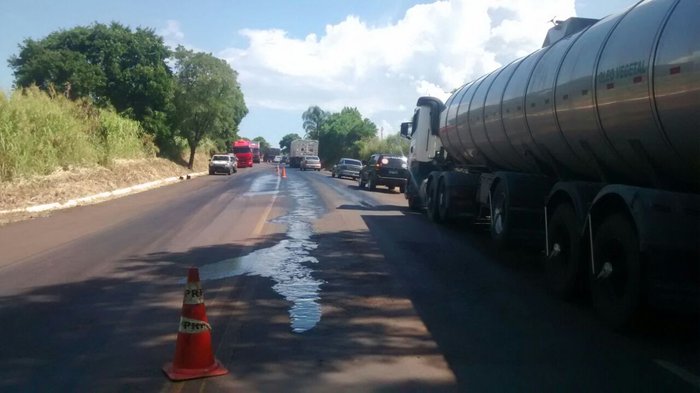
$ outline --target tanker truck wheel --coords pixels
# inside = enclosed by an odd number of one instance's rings
[[[420,198],[417,194],[419,193],[415,190],[413,185],[410,180],[407,185],[404,189],[404,193],[406,193],[406,197],[408,201],[408,206],[410,210],[417,211],[421,209]]]
[[[545,262],[545,269],[550,289],[558,296],[569,300],[581,287],[582,268],[581,257],[581,243],[577,231],[577,219],[573,208],[570,204],[564,203],[556,207],[548,223],[548,233],[549,255]]]
[[[415,196],[409,196],[408,199],[408,206],[410,210],[416,211],[420,210],[421,206],[420,205],[419,197]]]
[[[440,181],[437,188],[436,193],[436,201],[437,213],[439,217],[440,222],[448,222],[452,219],[449,215],[448,206],[448,194],[446,190],[446,186],[444,181]]]
[[[438,180],[434,180],[429,186],[426,192],[426,199],[427,215],[430,220],[437,223],[441,223],[440,216],[438,209],[436,188],[432,185]]]
[[[628,218],[621,214],[615,214],[606,218],[598,229],[593,241],[593,250],[595,266],[590,278],[590,287],[592,303],[601,318],[615,330],[624,330],[630,328],[640,315],[642,307],[642,274],[640,264],[639,244],[635,230]]]
[[[490,196],[491,208],[491,221],[490,232],[492,240],[499,246],[504,246],[508,244],[509,226],[507,210],[508,205],[507,201],[506,188],[503,181],[499,181]]]

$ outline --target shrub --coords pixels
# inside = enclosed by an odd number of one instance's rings
[[[14,91],[9,98],[0,92],[0,180],[7,181],[19,177],[48,174],[59,168],[66,169],[71,166],[89,166],[99,164],[106,165],[116,158],[139,158],[154,155],[155,149],[152,139],[146,138],[138,122],[124,118],[109,109],[97,109],[86,101],[72,101],[59,94],[42,92],[36,86]]]

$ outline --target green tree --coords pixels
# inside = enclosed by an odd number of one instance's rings
[[[253,137],[253,142],[257,142],[259,144],[261,153],[262,152],[266,152],[269,149],[270,145],[265,139],[264,137],[259,136],[254,138]]]
[[[187,140],[190,150],[188,167],[192,168],[196,149],[202,139],[206,136],[222,140],[233,140],[237,138],[238,127],[241,121],[248,111],[244,101],[243,94],[237,81],[237,73],[223,60],[206,53],[194,52],[179,45],[174,54],[175,63],[174,67],[176,84],[174,101],[175,105],[174,124],[178,134]]]
[[[375,153],[383,153],[401,155],[407,156],[410,146],[410,142],[397,133],[398,134],[391,135],[384,139],[372,138],[365,139],[356,144],[356,148],[358,149],[358,156],[362,161],[368,158]]]
[[[306,138],[315,140],[319,140],[319,134],[324,122],[328,119],[329,114],[317,106],[310,106],[302,115],[303,127],[306,132]]]
[[[166,62],[171,53],[160,38],[152,29],[140,28],[134,30],[114,22],[108,25],[98,23],[88,26],[81,26],[55,32],[40,40],[25,39],[19,46],[19,54],[10,58],[8,62],[14,73],[16,87],[27,87],[35,84],[44,90],[54,89],[70,98],[89,98],[99,106],[112,106],[119,112],[141,122],[146,131],[154,135],[160,144],[171,137],[166,115],[172,110],[173,84],[172,74]]]
[[[280,140],[279,144],[280,148],[284,151],[289,152],[291,144],[291,142],[298,139],[302,139],[298,134],[294,133],[291,133],[286,135]]]
[[[367,118],[363,118],[360,112],[355,108],[346,107],[338,113],[332,113],[324,120],[318,134],[319,144],[319,155],[323,162],[330,164],[345,156],[350,157],[359,157],[359,153],[358,141],[375,137],[377,133],[377,126]]]

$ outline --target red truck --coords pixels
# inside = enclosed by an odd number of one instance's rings
[[[244,140],[239,140],[232,143],[231,149],[238,161],[236,165],[240,168],[253,166],[253,155],[250,141]]]

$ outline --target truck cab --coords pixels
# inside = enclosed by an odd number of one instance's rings
[[[410,146],[407,158],[409,173],[409,178],[405,194],[411,209],[421,209],[425,204],[428,177],[430,173],[440,169],[442,145],[438,132],[439,128],[440,114],[445,106],[438,98],[430,97],[419,97],[411,122],[401,123],[401,135],[405,138],[410,140]]]
[[[238,161],[238,167],[240,168],[253,166],[253,155],[251,146],[249,141],[245,140],[240,140],[233,142],[232,151],[236,157]]]

